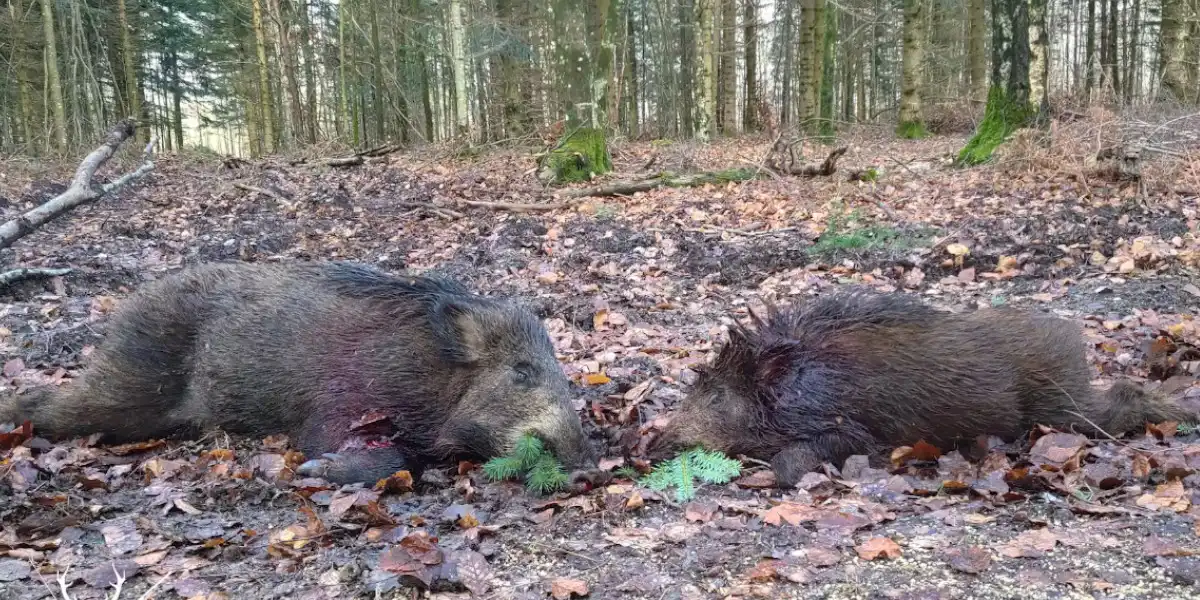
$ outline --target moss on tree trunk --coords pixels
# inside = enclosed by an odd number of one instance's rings
[[[572,133],[555,148],[542,157],[538,174],[540,180],[547,183],[569,183],[589,180],[593,174],[598,175],[612,171],[612,166],[603,130],[592,128],[580,128]]]
[[[1030,103],[1012,99],[1001,86],[993,86],[989,92],[984,118],[974,135],[959,154],[958,161],[960,165],[976,165],[988,161],[996,148],[1001,144],[1015,131],[1027,125],[1035,113]]]
[[[929,136],[928,131],[922,121],[910,121],[899,123],[896,129],[896,135],[903,139],[921,139]]]

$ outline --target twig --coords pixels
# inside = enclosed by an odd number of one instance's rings
[[[115,589],[111,600],[119,600],[121,595],[122,589],[126,579],[123,574],[117,570],[115,562],[111,564],[112,570],[116,578],[116,582],[111,586]]]
[[[235,182],[233,185],[237,188],[254,193],[259,193],[273,198],[281,202],[289,202],[283,196],[274,191],[254,186],[239,182]]]
[[[67,586],[66,576],[69,571],[69,567],[61,574],[56,574],[56,579],[59,585],[59,589],[63,597],[63,600],[73,600],[68,593],[68,584]]]
[[[551,211],[566,208],[574,204],[569,202],[550,204],[538,204],[516,203],[495,202],[464,200],[458,202],[467,206],[488,208],[521,212]]]
[[[61,276],[71,273],[73,269],[67,268],[27,268],[15,269],[0,273],[0,288],[3,288],[19,281],[34,279],[40,279]]]
[[[140,596],[138,600],[147,600],[151,598],[151,594],[164,582],[173,574],[173,571],[168,571],[168,573],[164,575],[147,590]]]

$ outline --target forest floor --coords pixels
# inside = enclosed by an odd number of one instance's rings
[[[848,152],[833,177],[767,179],[718,187],[663,189],[626,197],[583,199],[551,210],[517,211],[465,202],[561,204],[532,180],[530,155],[495,151],[469,160],[427,150],[340,169],[272,161],[224,165],[219,158],[165,157],[146,181],[65,216],[0,254],[3,266],[71,266],[67,277],[21,284],[0,297],[1,391],[68,380],[103,336],[106,316],[140,284],[187,264],[205,261],[353,259],[397,271],[433,269],[455,275],[485,293],[520,297],[539,309],[578,391],[578,408],[611,468],[634,461],[722,340],[725,326],[765,299],[785,304],[847,283],[914,293],[953,310],[1004,303],[1052,310],[1084,323],[1098,386],[1128,377],[1200,406],[1200,277],[1200,161],[1146,162],[1142,184],[1116,180],[1062,148],[1014,149],[999,164],[964,170],[949,164],[965,136],[899,142],[877,129],[847,135]],[[686,504],[621,480],[574,498],[535,498],[512,483],[489,483],[470,464],[430,471],[411,493],[383,493],[291,479],[284,442],[211,435],[199,441],[168,441],[113,448],[78,440],[56,444],[14,433],[0,435],[0,598],[111,598],[120,578],[120,598],[628,598],[1195,598],[1200,591],[1200,435],[1169,423],[1120,440],[1095,441],[1064,433],[1035,432],[973,464],[952,453],[877,471],[854,459],[836,471],[809,475],[795,491],[771,489],[769,471],[754,463],[730,485],[704,487]],[[613,152],[618,171],[634,172],[656,155],[665,168],[755,167],[770,143],[747,138],[709,145],[625,143]],[[14,159],[0,162],[0,215],[5,220],[61,191],[74,165],[36,165]],[[877,181],[848,181],[847,172],[876,168]],[[818,161],[829,148],[817,145],[807,152]]]

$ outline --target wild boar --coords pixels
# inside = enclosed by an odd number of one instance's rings
[[[0,422],[31,420],[37,430],[58,437],[103,433],[102,441],[116,443],[195,433],[211,427],[248,435],[288,434],[310,460],[300,471],[341,483],[371,482],[404,468],[418,476],[427,464],[454,456],[488,458],[507,452],[523,433],[536,434],[569,467],[587,474],[596,460],[571,403],[571,388],[539,318],[517,304],[475,295],[453,280],[429,276],[394,276],[354,263],[266,264],[216,263],[193,267],[147,285],[124,302],[113,316],[105,339],[78,380],[57,391],[41,389],[0,404]]]
[[[711,367],[705,369],[651,449],[656,454],[696,444],[770,461],[780,485],[791,488],[802,476],[827,461],[838,466],[851,455],[879,456],[880,452],[922,440],[946,450],[987,434],[1011,440],[1029,432],[1037,424],[1087,433],[1120,435],[1150,422],[1196,419],[1195,412],[1150,394],[1131,382],[1119,382],[1103,394],[1093,391],[1080,326],[1066,319],[1009,308],[987,309],[958,314],[939,311],[910,296],[857,290],[824,297],[787,309],[769,308],[764,318],[752,315],[755,328],[735,327]]]

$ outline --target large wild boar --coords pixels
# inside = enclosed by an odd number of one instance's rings
[[[543,325],[531,312],[509,303],[472,294],[452,280],[430,277],[396,277],[353,263],[273,265],[216,263],[194,267],[150,284],[124,302],[111,321],[106,338],[79,379],[59,390],[40,389],[0,405],[0,422],[30,419],[37,429],[57,437],[103,433],[103,441],[116,443],[197,432],[212,427],[252,435],[286,432],[310,460],[300,471],[340,482],[370,482],[404,468],[418,476],[427,463],[457,455],[487,458],[506,452],[522,433],[536,434],[568,466],[586,474],[596,461],[570,400],[570,388]],[[380,414],[388,417],[366,427],[360,425]]]
[[[907,295],[854,291],[825,297],[785,310],[769,309],[765,318],[754,317],[755,331],[736,327],[712,366],[704,371],[652,448],[655,455],[695,444],[770,461],[781,486],[790,487],[825,461],[837,465],[853,454],[879,455],[881,451],[923,440],[946,450],[989,433],[1011,441],[1039,424],[1090,433],[1122,434],[1150,422],[1196,419],[1196,413],[1151,395],[1129,382],[1119,382],[1104,394],[1093,391],[1080,328],[1071,321],[1004,307],[959,314],[938,311]]]

